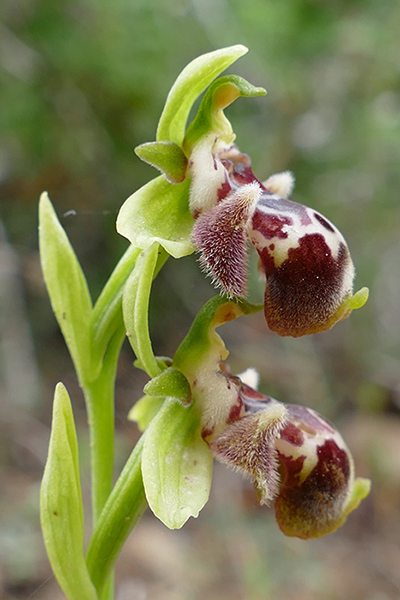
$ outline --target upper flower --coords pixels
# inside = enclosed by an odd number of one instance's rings
[[[294,187],[294,178],[289,171],[275,175],[262,182],[253,174],[250,158],[234,145],[235,135],[223,110],[239,96],[252,97],[265,94],[265,90],[253,86],[240,77],[232,76],[221,77],[212,83],[204,96],[197,115],[185,133],[186,118],[195,99],[212,81],[215,76],[247,50],[240,45],[197,58],[179,76],[168,97],[157,131],[157,141],[140,146],[135,150],[141,158],[161,170],[164,175],[152,181],[128,199],[120,211],[117,223],[118,231],[143,250],[156,240],[173,256],[180,257],[197,249],[202,267],[217,286],[230,297],[246,296],[248,241],[257,249],[261,271],[267,281],[264,302],[266,320],[271,329],[281,335],[301,336],[326,330],[364,304],[368,294],[365,288],[353,296],[354,268],[346,242],[339,230],[319,212],[288,199]]]
[[[209,135],[200,142],[192,154],[190,165],[193,178],[190,199],[192,212],[196,219],[192,235],[193,242],[200,253],[200,263],[216,284],[229,296],[245,296],[246,289],[247,241],[252,242],[259,255],[260,270],[267,280],[264,303],[266,320],[270,328],[281,335],[301,336],[326,330],[349,315],[354,305],[352,298],[354,268],[345,239],[336,227],[318,212],[287,199],[293,187],[293,176],[287,172],[274,175],[262,184],[253,174],[249,157],[233,145],[227,146]]]

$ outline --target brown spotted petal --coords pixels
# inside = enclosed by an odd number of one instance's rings
[[[285,421],[286,411],[284,404],[272,400],[262,411],[252,414],[248,414],[228,425],[222,433],[210,443],[210,447],[215,457],[221,462],[227,464],[239,471],[244,475],[252,478],[259,495],[261,504],[267,504],[272,501],[278,492],[279,486],[278,462],[274,444]]]
[[[321,537],[335,530],[344,523],[348,515],[368,495],[370,488],[369,480],[354,477],[354,468],[352,456],[341,435],[332,425],[312,409],[297,405],[286,405],[253,389],[231,374],[227,365],[221,365],[228,387],[237,392],[224,428],[220,428],[216,435],[203,435],[217,459],[246,475],[253,478],[261,502],[266,504],[274,500],[277,521],[284,534],[305,539]]]
[[[276,518],[281,529],[286,535],[299,537],[303,539],[318,538],[335,530],[343,524],[349,514],[369,492],[370,481],[359,478],[355,480],[353,460],[349,450],[339,432],[327,421],[312,409],[295,405],[287,405],[288,413],[287,421],[276,441],[276,447],[281,465],[282,479],[279,493],[275,500]]]
[[[195,222],[192,232],[192,241],[201,254],[199,261],[203,269],[212,279],[214,284],[221,287],[223,291],[229,296],[243,297],[246,293],[247,273],[247,239],[245,233],[245,225],[248,219],[252,207],[258,199],[261,190],[257,182],[243,186],[232,192],[207,212],[200,215]]]
[[[337,228],[318,212],[269,192],[263,192],[256,204],[247,228],[247,233],[251,241],[258,251],[261,269],[266,278],[266,287],[264,304],[266,319],[270,329],[283,336],[291,336],[295,337],[318,332],[331,328],[336,322],[347,317],[350,313],[354,274],[354,268],[346,242]]]
[[[266,319],[270,329],[281,335],[297,337],[326,330],[349,315],[352,309],[361,307],[367,299],[368,292],[365,287],[353,297],[354,266],[345,240],[339,230],[317,211],[287,199],[293,189],[295,177],[289,172],[274,174],[262,184],[253,173],[249,156],[243,153],[233,144],[226,144],[213,134],[207,134],[194,148],[190,157],[189,168],[192,180],[190,194],[190,208],[195,221],[191,239],[200,255],[199,261],[203,269],[212,279],[214,284],[230,297],[242,297],[246,295],[247,279],[247,240],[251,241],[259,253],[261,270],[267,279],[264,303]]]

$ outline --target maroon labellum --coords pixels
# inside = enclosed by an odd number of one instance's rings
[[[192,241],[200,253],[200,264],[216,285],[229,296],[245,297],[247,284],[247,243],[252,242],[260,257],[260,270],[266,278],[266,288],[264,302],[266,319],[270,329],[283,336],[289,335],[294,337],[326,330],[350,314],[354,274],[354,268],[346,242],[337,228],[317,211],[287,199],[295,182],[289,171],[272,176],[263,184],[253,174],[249,157],[233,145],[227,146],[209,135],[193,150],[189,166],[192,174],[192,182],[190,202],[192,213],[196,219],[192,234]]]
[[[353,460],[349,450],[338,430],[315,411],[301,405],[285,405],[270,397],[262,395],[225,370],[225,375],[230,386],[236,387],[238,400],[234,404],[242,409],[235,412],[236,418],[228,420],[225,428],[208,441],[214,456],[220,461],[253,478],[261,503],[269,504],[273,500],[279,526],[286,535],[307,539],[320,537],[335,530],[344,523],[348,515],[369,492],[370,482],[362,478],[355,479]]]

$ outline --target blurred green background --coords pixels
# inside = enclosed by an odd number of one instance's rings
[[[38,523],[38,488],[46,455],[54,384],[62,379],[72,395],[80,437],[83,475],[88,473],[87,429],[82,396],[44,289],[37,253],[37,204],[40,191],[47,190],[83,265],[95,299],[127,243],[114,232],[117,212],[124,199],[156,174],[133,155],[135,145],[152,140],[167,92],[183,67],[199,54],[241,42],[251,51],[229,70],[268,90],[267,98],[239,100],[227,111],[242,151],[251,154],[255,173],[262,180],[275,171],[291,169],[297,181],[293,198],[322,212],[340,228],[347,239],[357,270],[356,287],[369,286],[372,294],[367,305],[331,331],[304,339],[281,339],[267,331],[261,315],[226,325],[222,334],[231,353],[231,367],[236,373],[253,364],[261,373],[261,390],[283,400],[311,405],[338,424],[355,456],[358,475],[373,477],[373,493],[340,531],[320,541],[306,542],[283,537],[274,522],[273,511],[257,506],[251,485],[218,465],[211,500],[200,516],[178,532],[170,532],[147,513],[126,546],[117,572],[118,600],[384,600],[400,598],[400,143],[400,4],[395,0],[247,0],[3,0],[0,6],[0,459],[0,588],[5,599],[62,599],[44,554]],[[194,256],[168,262],[155,284],[151,310],[152,335],[156,353],[171,356],[201,305],[215,293],[199,271]],[[128,346],[122,354],[117,387],[117,471],[137,438],[136,426],[126,420],[127,412],[139,395],[146,378],[132,368],[133,356]],[[252,292],[261,299],[263,290],[254,279]]]

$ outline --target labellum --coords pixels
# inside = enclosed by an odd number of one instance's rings
[[[200,254],[200,263],[215,285],[230,297],[246,295],[247,279],[247,242],[251,242],[258,252],[260,271],[266,278],[264,310],[269,328],[280,335],[297,337],[326,330],[349,315],[352,309],[366,302],[366,293],[362,289],[363,301],[352,296],[355,271],[345,239],[336,227],[318,212],[288,199],[294,184],[294,178],[290,172],[273,175],[263,184],[253,174],[249,157],[239,151],[235,145],[227,145],[209,136],[193,149],[189,166],[193,177],[190,201],[192,213],[196,220],[192,231],[192,240]]]
[[[317,538],[334,531],[344,523],[349,513],[369,494],[370,480],[354,477],[354,463],[350,452],[338,430],[315,411],[301,405],[285,405],[252,389],[238,378],[226,373],[227,381],[237,389],[237,400],[231,411],[231,417],[222,433],[209,440],[210,448],[217,459],[248,476],[252,477],[261,503],[268,504],[274,500],[277,521],[284,534],[304,539]]]

